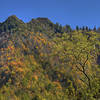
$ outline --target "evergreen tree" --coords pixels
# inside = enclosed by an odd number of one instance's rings
[[[59,23],[56,23],[55,26],[55,33],[58,33],[59,31],[59,25],[60,27]]]
[[[90,31],[93,29],[89,28],[89,32]]]
[[[79,28],[77,24],[76,29],[78,32],[79,30]]]
[[[94,26],[93,31],[96,31],[96,26]]]
[[[82,30],[83,31],[85,31],[85,27],[83,25]]]
[[[89,31],[88,26],[86,26],[86,31]]]
[[[72,31],[71,27],[69,26],[71,25],[66,25],[65,28],[65,32],[69,32],[68,33]]]

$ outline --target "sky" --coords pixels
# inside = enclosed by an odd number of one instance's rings
[[[83,26],[87,26],[91,28],[95,26],[95,24],[97,28],[98,27],[100,26],[100,0],[0,0],[0,22],[2,22],[6,20],[8,16],[15,15],[19,18],[23,20],[24,22],[28,22],[29,21],[33,18],[41,17],[45,17],[49,18],[52,22],[56,23],[57,22],[63,25],[69,24],[70,25],[74,28],[77,26],[75,25]]]

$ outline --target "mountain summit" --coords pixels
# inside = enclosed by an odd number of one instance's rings
[[[0,32],[8,32],[12,30],[17,30],[19,28],[23,28],[24,27],[25,29],[25,23],[14,15],[13,15],[9,17],[8,18],[8,19],[2,23],[0,25]]]
[[[92,30],[90,30],[86,27],[80,28],[77,26],[76,30],[72,30],[70,26],[69,25],[63,26],[62,27],[59,23],[54,24],[47,18],[42,18],[32,19],[29,23],[25,23],[14,15],[9,17],[8,18],[5,22],[4,22],[0,24],[0,80],[0,100],[99,100],[100,98],[100,35],[96,30],[96,28]]]

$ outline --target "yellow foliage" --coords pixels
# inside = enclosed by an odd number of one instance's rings
[[[20,72],[24,72],[24,69],[22,68],[16,68],[16,71]]]
[[[33,76],[35,80],[38,80],[38,77],[39,76],[35,75]]]
[[[56,88],[62,89],[62,88],[59,82],[55,81],[57,82],[52,82],[58,87]]]
[[[8,56],[8,60],[11,60],[10,56],[9,58]]]

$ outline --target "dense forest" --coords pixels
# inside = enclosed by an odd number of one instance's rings
[[[72,29],[70,25],[68,25],[62,26],[61,24],[57,23],[55,24],[52,22],[47,18],[42,18],[32,19],[30,22],[26,23],[19,19],[14,15],[9,17],[8,18],[8,19],[0,24],[0,100],[100,100],[100,28],[97,29],[95,25],[93,29],[91,29],[87,26],[83,26],[83,27],[76,26],[76,29]]]

